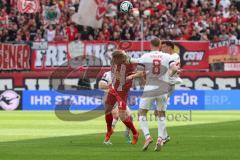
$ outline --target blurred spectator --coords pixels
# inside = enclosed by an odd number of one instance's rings
[[[35,37],[34,36],[34,41],[41,42],[39,41],[44,41],[43,34],[41,30],[38,30]]]
[[[63,27],[61,25],[57,25],[56,28],[56,34],[54,40],[57,41],[62,41],[67,39],[64,32]],[[69,40],[69,37],[68,38]]]
[[[93,40],[93,36],[91,35],[89,27],[84,26],[82,31],[81,32],[81,39],[84,40]],[[99,33],[100,33],[99,31],[97,35],[96,33],[96,38]]]
[[[219,4],[223,7],[223,9],[229,8],[230,4],[231,6],[231,1],[229,0],[220,0]]]
[[[200,33],[198,33],[194,30],[192,33],[191,38],[190,36],[189,40],[197,41],[201,39],[201,36],[198,34]]]
[[[129,13],[125,14],[117,11],[119,4],[122,0],[111,0],[109,5],[107,7],[107,13],[104,18],[102,29],[95,29],[74,24],[71,21],[71,16],[77,11],[80,0],[72,0],[68,1],[60,0],[40,0],[41,6],[45,5],[49,6],[57,4],[61,11],[61,15],[60,22],[56,26],[50,25],[44,25],[43,17],[41,13],[31,14],[22,14],[17,11],[15,4],[5,0],[0,0],[0,41],[27,41],[38,40],[42,41],[44,38],[49,41],[67,40],[72,41],[77,39],[86,40],[141,40],[141,20],[143,20],[143,36],[145,40],[149,40],[156,36],[162,39],[183,40],[206,40],[213,41],[233,39],[240,39],[240,0],[171,0],[132,0],[133,6],[139,10],[139,17],[138,14]]]
[[[53,41],[55,39],[56,33],[56,29],[54,29],[53,25],[49,25],[45,30],[45,39],[48,41]]]
[[[69,27],[66,28],[66,33],[68,42],[69,41],[74,41],[75,39],[76,37],[77,39],[78,34],[79,34],[77,29],[72,22]]]

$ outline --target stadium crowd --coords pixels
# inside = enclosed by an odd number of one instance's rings
[[[44,24],[42,13],[30,14],[22,14],[18,12],[17,7],[10,4],[10,0],[0,0],[0,40],[1,42],[10,41],[34,41],[45,40],[49,41],[66,40],[72,41],[75,40],[141,40],[141,22],[143,22],[143,27],[144,39],[148,40],[155,36],[168,40],[207,40],[212,41],[233,40],[240,39],[240,0],[155,0],[132,0],[134,7],[139,9],[140,15],[135,17],[133,13],[126,14],[118,12],[118,8],[120,0],[111,0],[107,8],[108,10],[107,14],[105,15],[103,25],[101,29],[94,29],[90,27],[79,26],[71,22],[71,16],[78,10],[79,0],[68,0],[68,4],[59,3],[61,14],[60,22],[56,25]],[[61,1],[53,0],[40,0],[41,6],[45,5],[50,6]],[[4,16],[8,16],[8,26],[1,24],[1,22]]]

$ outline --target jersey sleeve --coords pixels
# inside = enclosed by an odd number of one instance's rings
[[[174,60],[176,61],[180,61],[180,56],[176,53],[172,55]]]
[[[110,72],[105,72],[102,77],[101,80],[107,82],[108,84],[112,83],[112,81],[111,72],[109,71]]]
[[[143,64],[144,66],[144,64],[146,61],[145,62],[146,54],[145,54],[139,58],[138,59],[138,64]]]
[[[164,53],[163,52],[162,57],[161,65],[167,68],[168,69],[169,69],[172,63],[175,62],[172,56],[166,53]]]
[[[145,55],[143,55],[143,56],[137,59],[136,60],[137,64],[136,62],[137,66],[137,70],[143,71],[145,68],[145,63],[146,63],[145,59]]]
[[[176,57],[171,55],[169,55],[168,60],[168,66],[170,67],[172,63],[175,63],[176,61]]]
[[[139,63],[141,58],[131,58],[130,61],[130,63],[134,64],[138,64]]]

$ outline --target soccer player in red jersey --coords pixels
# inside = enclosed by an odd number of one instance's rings
[[[108,86],[112,84],[112,72],[110,71],[104,73],[102,78],[99,82],[98,85],[99,89],[103,90],[104,92],[108,93],[109,88],[110,87]],[[114,108],[112,110],[113,119],[112,126],[113,132],[115,128],[117,123],[120,118],[119,117],[119,111],[117,102],[114,106]],[[126,137],[127,141],[127,143],[131,144],[132,142],[132,140],[130,134],[130,129],[126,127],[126,132],[125,130],[124,136]],[[128,106],[126,110],[129,115],[131,115],[131,112]],[[112,144],[110,140],[106,142],[103,143],[107,145]],[[133,121],[133,118],[132,119]]]
[[[112,57],[112,68],[111,66],[112,74],[112,85],[109,86],[109,90],[105,101],[105,118],[107,126],[107,131],[104,142],[110,141],[109,140],[113,132],[112,127],[112,125],[113,117],[111,112],[116,102],[117,103],[118,103],[119,112],[119,116],[122,122],[132,131],[133,135],[132,144],[136,144],[138,140],[139,134],[134,125],[131,119],[131,115],[129,115],[127,111],[126,113],[127,105],[128,93],[132,85],[132,80],[126,80],[126,76],[127,77],[135,72],[136,66],[133,64],[131,64],[127,57],[126,53],[122,50],[117,50],[113,52]]]

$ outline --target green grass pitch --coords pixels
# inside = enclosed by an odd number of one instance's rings
[[[103,116],[93,120],[81,122],[68,122],[59,120],[53,112],[24,112],[20,111],[8,112],[1,111],[0,114],[0,160],[106,160],[110,159],[115,160],[177,160],[239,160],[240,156],[239,152],[240,146],[240,111],[192,111],[191,116],[191,120],[171,121],[167,121],[168,131],[171,137],[171,141],[164,147],[161,152],[153,152],[154,144],[150,146],[148,152],[142,152],[141,149],[144,142],[142,134],[138,144],[134,146],[127,144],[123,135],[124,127],[121,122],[118,123],[115,132],[112,137],[112,141],[113,145],[109,146],[103,145],[105,126],[105,122]],[[157,132],[157,124],[154,120],[149,123],[154,140],[156,140]],[[188,115],[191,112],[185,111],[169,111],[168,115],[184,114]],[[139,129],[139,125],[135,118],[135,123]]]

